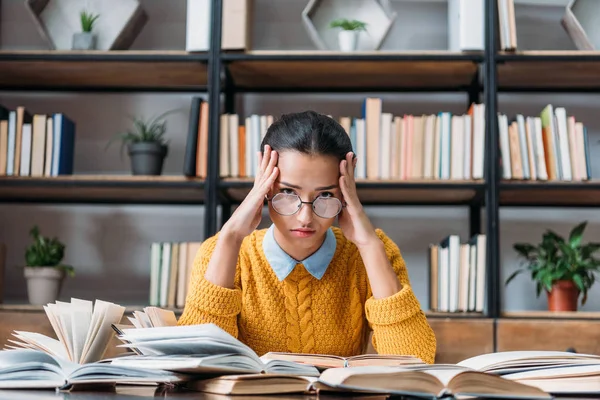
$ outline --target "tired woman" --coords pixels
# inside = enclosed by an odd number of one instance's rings
[[[180,325],[214,323],[249,346],[260,355],[269,352],[313,353],[349,356],[360,354],[366,349],[371,331],[373,348],[380,354],[413,355],[433,364],[436,350],[435,336],[411,288],[406,266],[398,247],[382,230],[373,227],[358,198],[354,177],[356,162],[349,137],[341,125],[328,116],[308,111],[284,115],[270,126],[262,142],[253,188],[218,233],[204,241],[194,260],[189,291],[183,313],[179,320]],[[268,229],[258,229],[266,198],[272,223]]]

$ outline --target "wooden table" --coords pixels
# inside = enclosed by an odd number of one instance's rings
[[[63,399],[68,400],[135,400],[148,399],[157,397],[165,398],[209,400],[274,400],[278,399],[293,400],[385,400],[389,398],[403,399],[403,396],[392,397],[384,395],[370,395],[356,396],[345,394],[338,395],[332,394],[314,396],[298,394],[261,396],[228,396],[197,392],[160,386],[126,386],[118,385],[114,390],[96,391],[86,391],[56,392],[52,390],[0,390],[0,400],[56,400]],[[600,399],[600,395],[596,396],[574,397],[555,397],[556,400],[579,399]]]
[[[297,394],[260,396],[262,395],[250,396],[226,396],[166,387],[167,386],[128,386],[118,385],[114,390],[96,391],[86,391],[56,392],[52,390],[0,390],[0,400],[57,400],[61,399],[76,400],[135,400],[148,399],[157,397],[166,398],[210,400],[274,400],[279,399],[294,400],[314,400],[318,399],[335,400],[386,400],[389,396],[383,395],[366,395],[362,396],[342,395],[336,395],[332,394],[315,396]]]

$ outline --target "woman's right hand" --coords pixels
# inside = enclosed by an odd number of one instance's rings
[[[258,153],[258,168],[253,187],[250,192],[224,225],[222,229],[235,238],[240,241],[254,231],[258,226],[261,220],[262,213],[265,197],[271,189],[279,172],[277,165],[278,154],[267,145],[264,146],[264,158],[260,151]]]

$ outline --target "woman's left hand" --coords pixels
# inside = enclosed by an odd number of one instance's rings
[[[354,172],[356,166],[357,158],[353,157],[353,153],[349,152],[344,160],[340,161],[340,177],[339,182],[345,206],[338,217],[339,224],[345,236],[359,248],[367,246],[379,239],[376,234],[374,229],[361,204],[357,194]]]

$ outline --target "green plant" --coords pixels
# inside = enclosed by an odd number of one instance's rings
[[[361,21],[355,20],[350,20],[341,18],[331,21],[330,28],[340,28],[344,30],[353,31],[366,31],[366,23]]]
[[[595,274],[600,271],[600,260],[594,257],[594,253],[600,249],[600,243],[594,243],[582,244],[583,234],[588,222],[584,221],[572,229],[567,240],[551,230],[547,230],[543,235],[541,243],[534,245],[526,243],[517,243],[513,246],[515,250],[525,261],[525,267],[519,269],[509,276],[506,281],[506,285],[519,274],[528,270],[531,272],[531,277],[537,284],[536,292],[538,297],[543,289],[550,292],[554,282],[562,280],[572,281],[583,295],[582,306],[587,301],[587,293],[596,280]]]
[[[42,236],[37,225],[30,230],[30,234],[33,238],[33,243],[26,248],[25,255],[26,265],[29,267],[54,267],[60,269],[64,269],[70,276],[74,276],[74,269],[71,265],[60,264],[64,256],[65,245],[56,238],[50,238]]]
[[[121,139],[122,143],[121,151],[126,144],[137,143],[157,143],[161,145],[167,145],[168,141],[164,137],[166,130],[166,122],[164,119],[165,116],[175,111],[176,110],[171,110],[152,118],[148,119],[147,121],[142,118],[130,116],[132,123],[132,127],[123,133],[118,133],[107,143],[107,147],[117,138]]]
[[[94,24],[99,17],[99,15],[95,15],[92,13],[88,13],[88,12],[84,10],[80,12],[80,18],[82,30],[84,32],[91,32]]]

